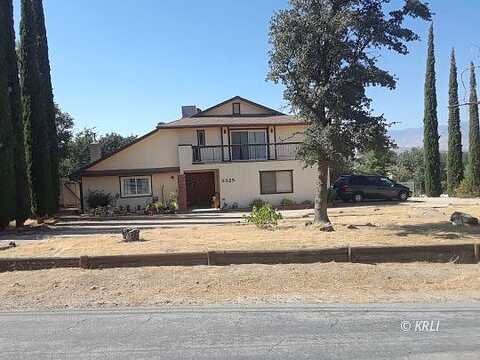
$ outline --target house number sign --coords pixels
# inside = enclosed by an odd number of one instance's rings
[[[234,178],[222,178],[222,183],[233,183],[237,180]]]

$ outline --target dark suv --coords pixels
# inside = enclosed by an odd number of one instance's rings
[[[394,181],[386,177],[380,176],[350,175],[340,176],[333,186],[337,193],[338,197],[344,201],[351,201],[360,202],[366,199],[398,199],[402,201],[406,200],[411,196],[411,192],[409,188]]]

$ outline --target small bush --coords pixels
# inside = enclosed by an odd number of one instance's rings
[[[275,226],[278,224],[278,220],[282,219],[282,215],[278,212],[269,204],[264,204],[263,206],[259,207],[254,206],[252,211],[250,215],[244,216],[244,218],[247,223],[254,224],[260,228],[270,228]]]
[[[254,199],[249,205],[250,208],[253,209],[255,207],[259,208],[265,206],[263,205],[267,205],[268,203],[267,201],[257,198],[258,199]]]
[[[475,188],[468,180],[469,179],[463,179],[462,181],[455,191],[455,195],[459,197],[467,198],[470,197],[479,197],[480,195],[480,190],[479,188]]]
[[[296,203],[292,200],[287,198],[285,198],[281,200],[280,205],[283,206],[288,206],[293,205]]]
[[[306,200],[301,203],[303,205],[309,206],[313,206],[313,201],[309,200]]]
[[[112,204],[113,198],[111,194],[110,193],[106,193],[102,191],[96,190],[92,191],[88,191],[90,192],[87,194],[87,198],[86,200],[89,207],[89,208],[94,209],[100,207],[106,207]]]
[[[171,193],[167,202],[166,206],[169,211],[174,212],[178,209],[178,206],[177,197],[175,193]]]

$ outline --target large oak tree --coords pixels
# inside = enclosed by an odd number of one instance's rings
[[[353,156],[354,152],[385,146],[389,141],[386,131],[386,120],[381,116],[375,116],[370,110],[371,100],[365,92],[368,86],[378,86],[394,89],[396,85],[395,77],[387,70],[380,68],[377,61],[380,50],[388,50],[404,55],[408,53],[407,43],[420,39],[416,33],[404,25],[405,19],[409,17],[431,20],[431,13],[427,5],[418,0],[406,0],[401,8],[386,11],[385,6],[391,7],[390,0],[290,0],[290,8],[277,12],[272,18],[270,28],[270,69],[268,78],[276,83],[281,83],[285,86],[284,95],[295,113],[304,118],[308,125],[301,154],[307,164],[318,166],[317,189],[315,200],[315,222],[323,225],[326,230],[332,230],[327,212],[327,189],[328,168],[340,159]]]

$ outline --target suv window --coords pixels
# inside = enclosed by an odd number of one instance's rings
[[[353,176],[350,180],[349,184],[350,183],[352,185],[370,185],[370,182],[368,178],[364,176]]]
[[[339,188],[344,185],[348,183],[348,178],[344,176],[340,177],[334,184],[333,187],[335,188]]]
[[[394,184],[393,183],[390,179],[384,177],[380,177],[376,179],[376,184],[377,186],[390,187]]]

